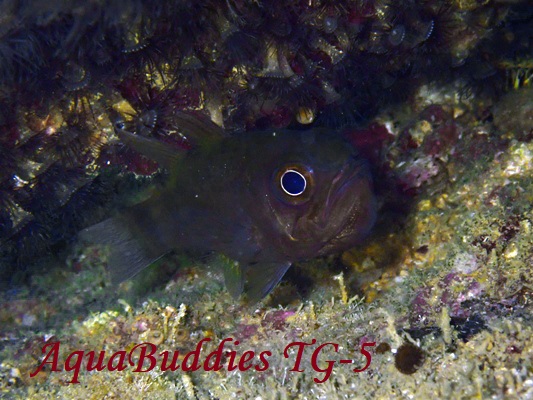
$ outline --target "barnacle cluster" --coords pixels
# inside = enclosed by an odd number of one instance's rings
[[[3,1],[0,7],[0,256],[4,272],[22,271],[28,262],[66,244],[79,229],[98,220],[120,195],[139,182],[124,171],[150,176],[157,170],[157,165],[120,145],[112,133],[113,122],[120,118],[137,134],[155,137],[183,149],[189,145],[173,120],[173,110],[187,110],[208,114],[212,120],[230,130],[236,130],[316,124],[336,127],[363,122],[389,103],[404,100],[425,82],[456,76],[463,77],[465,87],[473,87],[485,78],[511,73],[500,65],[523,56],[530,47],[520,35],[531,19],[524,2],[468,2],[449,0],[429,0],[394,2],[375,0],[318,0],[290,2],[227,0],[149,2],[141,0],[124,1],[56,1],[25,2]],[[501,57],[498,48],[486,49],[491,37],[497,37],[499,45],[509,50]],[[512,72],[523,86],[522,72]]]

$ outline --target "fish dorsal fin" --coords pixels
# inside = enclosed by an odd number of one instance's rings
[[[150,159],[157,162],[161,166],[170,169],[180,159],[181,155],[187,151],[185,150],[181,150],[157,140],[130,133],[121,128],[116,126],[115,131],[118,136],[123,143]]]
[[[204,116],[198,116],[179,111],[176,111],[173,116],[173,119],[184,135],[191,140],[193,144],[202,145],[207,141],[216,140],[229,136],[225,130],[216,124],[210,119]]]
[[[188,150],[176,148],[158,140],[138,135],[124,130],[123,123],[119,121],[115,125],[115,132],[122,142],[133,149],[164,167],[169,169],[176,164],[176,161]],[[201,117],[180,111],[176,111],[173,116],[173,120],[180,129],[182,134],[194,145],[203,146],[229,136],[225,130],[206,117]]]

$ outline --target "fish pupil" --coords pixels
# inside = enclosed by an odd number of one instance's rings
[[[306,178],[302,174],[297,171],[293,170],[288,170],[284,172],[281,178],[281,187],[285,193],[291,196],[298,196],[302,194],[305,190],[307,185]]]
[[[125,129],[125,123],[121,120],[119,120],[115,122],[115,125],[114,123],[116,129],[121,130]]]

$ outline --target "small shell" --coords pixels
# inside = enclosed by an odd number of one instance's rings
[[[307,124],[311,124],[315,119],[316,115],[314,111],[311,108],[307,107],[300,107],[297,111],[296,115],[296,119],[298,123],[306,125]]]

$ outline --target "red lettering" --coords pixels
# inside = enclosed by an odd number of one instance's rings
[[[337,353],[338,351],[338,344],[329,342],[321,345],[313,352],[311,359],[311,364],[314,371],[319,372],[323,372],[324,374],[323,379],[314,378],[315,383],[323,383],[328,380],[332,372],[335,361],[331,360],[325,361],[328,365],[325,369],[321,369],[318,365],[318,358],[320,353],[325,346],[332,345]]]
[[[293,367],[290,371],[299,372],[303,372],[304,370],[299,370],[301,360],[303,355],[303,351],[305,346],[313,345],[316,343],[316,339],[312,339],[311,343],[299,342],[293,342],[287,345],[284,350],[284,356],[285,358],[289,358],[289,349],[294,346],[298,346],[299,347],[294,366]]]
[[[371,361],[371,355],[366,349],[365,351],[365,347],[372,347],[376,345],[376,342],[366,342],[362,344],[362,349],[361,347],[360,353],[365,356],[366,360],[366,363],[364,367],[360,369],[356,368],[352,370],[357,373],[365,371],[370,365]]]
[[[259,353],[259,357],[260,363],[254,367],[257,372],[266,371],[269,367],[269,363],[267,359],[267,357],[268,357],[272,356],[272,352],[268,351],[264,351]]]
[[[121,371],[125,370],[127,366],[126,366],[125,362],[126,358],[126,351],[122,350],[118,351],[111,356],[108,362],[107,367],[109,371],[113,371],[117,370]],[[113,363],[117,357],[118,358],[118,362],[114,367]]]
[[[58,361],[58,357],[60,342],[56,342],[52,343],[49,343],[43,346],[42,351],[43,355],[48,347],[51,347],[50,351],[48,352],[39,366],[34,372],[30,373],[30,377],[34,377],[36,375],[44,368],[45,364],[52,364],[51,371],[55,372],[59,372],[58,365],[57,367]],[[49,357],[53,355],[53,361],[48,361]]]
[[[212,341],[210,338],[203,338],[197,345],[195,350],[190,352],[186,354],[182,363],[182,370],[186,372],[191,371],[197,371],[200,367],[199,361],[202,345],[206,342]],[[191,365],[186,365],[190,357],[192,357],[192,361]]]
[[[140,348],[140,354],[139,359],[137,363],[137,368],[132,372],[146,372],[150,371],[155,368],[156,364],[156,359],[153,355],[157,350],[157,346],[147,342],[139,344],[132,348],[129,353],[128,360],[129,364],[133,366],[135,363],[132,358],[133,355],[136,349]],[[146,358],[150,363],[149,369],[143,370],[143,366]],[[149,347],[150,351],[147,355],[147,350]]]
[[[161,371],[164,372],[170,369],[171,371],[175,371],[179,369],[179,365],[178,361],[179,357],[179,351],[173,351],[172,354],[173,354],[171,363],[168,366],[167,364],[169,357],[170,351],[166,350],[160,353],[160,354],[163,358],[161,366]]]
[[[69,383],[79,383],[78,377],[80,372],[81,366],[83,361],[84,351],[79,350],[71,353],[69,355],[65,361],[65,370],[69,372],[74,370],[74,374],[72,379]],[[74,365],[71,365],[71,361],[72,361],[75,356],[76,358]]]
[[[251,350],[244,352],[239,361],[238,366],[239,371],[245,371],[251,368],[253,364],[245,365],[245,364],[251,361],[255,356],[255,352]]]
[[[232,350],[230,350],[226,352],[226,354],[229,358],[228,365],[228,371],[232,371],[236,369],[237,369],[237,365],[234,364],[236,355],[237,354],[236,351]],[[240,342],[237,339],[234,343],[235,346],[239,345]]]
[[[100,351],[96,365],[93,365],[94,360],[95,356],[95,352],[94,351],[90,351],[87,353],[88,357],[87,371],[92,371],[96,369],[97,371],[101,371],[105,369],[104,361],[105,355],[105,351]]]
[[[224,338],[220,343],[217,349],[209,354],[206,358],[204,362],[203,367],[204,371],[220,371],[222,368],[222,359],[224,347],[225,343],[233,341],[233,338]],[[211,366],[210,363],[213,359],[213,363]]]

